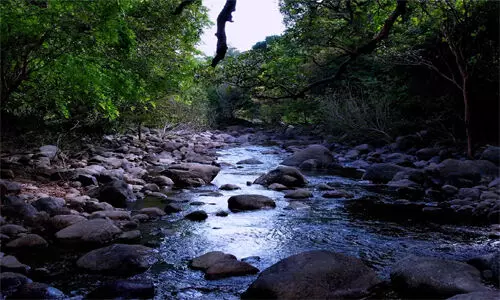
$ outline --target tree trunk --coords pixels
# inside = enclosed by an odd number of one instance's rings
[[[467,84],[468,86],[468,80],[466,76],[464,76],[463,79],[463,83],[462,92],[464,104],[464,117],[465,129],[467,141],[467,154],[468,158],[472,159],[473,157],[472,142],[472,136],[470,122],[470,113],[469,100],[468,89]]]

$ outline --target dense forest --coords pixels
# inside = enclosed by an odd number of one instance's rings
[[[218,0],[217,18],[211,18],[210,0],[0,0],[1,99],[0,184],[0,299],[395,299],[500,300],[500,233],[499,60],[500,0],[273,0],[283,18],[283,34],[267,36],[244,52],[232,46],[236,43],[229,26],[239,21],[237,12],[248,7],[235,0]],[[203,34],[215,27],[213,57],[199,51]],[[261,5],[271,0],[245,0],[256,7],[255,24],[266,22]],[[238,36],[253,45],[247,31]]]
[[[273,125],[280,123],[313,125],[343,141],[390,140],[403,133],[431,130],[444,139],[465,140],[468,134],[472,144],[498,143],[498,17],[499,3],[495,1],[333,1],[283,0],[279,5],[288,29],[280,36],[271,36],[243,53],[230,48],[225,59],[214,68],[209,67],[211,59],[195,49],[202,32],[210,23],[202,1],[103,1],[10,0],[1,2],[1,72],[2,90],[1,107],[3,127],[24,131],[37,128],[108,132],[138,123],[159,128],[167,123],[190,123],[202,126],[215,126],[238,119],[257,120]]]

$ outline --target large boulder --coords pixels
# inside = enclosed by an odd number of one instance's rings
[[[137,199],[134,195],[132,190],[126,182],[121,180],[113,180],[106,184],[89,192],[90,197],[99,199],[99,201],[108,203],[115,207],[122,208],[127,208],[127,202],[135,201]]]
[[[55,197],[44,197],[46,198],[41,198],[33,202],[32,205],[39,211],[44,211],[50,214],[54,214],[58,212],[64,207],[65,203],[66,203],[64,199]]]
[[[266,208],[276,208],[276,203],[272,199],[266,196],[254,194],[244,194],[242,195],[231,196],[228,200],[228,208],[234,212],[250,210],[256,210]]]
[[[282,165],[299,167],[299,166],[306,161],[311,160],[315,160],[317,167],[322,168],[326,167],[334,162],[333,154],[325,147],[321,145],[311,145],[306,148],[302,150],[300,150],[295,153],[290,157],[286,159],[281,163]]]
[[[259,184],[267,187],[268,186],[274,183],[278,183],[288,187],[301,187],[306,185],[307,181],[303,175],[301,174],[299,170],[293,167],[279,166],[279,167],[271,171],[266,174],[262,175],[254,181],[254,184]]]
[[[140,245],[114,244],[109,246],[91,251],[78,259],[77,266],[88,271],[105,273],[110,274],[133,274],[140,273],[146,270],[154,263],[154,259],[152,255],[153,249]]]
[[[327,251],[308,251],[291,256],[282,260],[263,271],[242,296],[242,298],[265,299],[328,299],[359,298],[367,296],[370,288],[377,284],[379,280],[376,276],[375,272],[365,265],[362,261],[357,258]]]
[[[466,160],[462,161],[454,159],[447,159],[428,171],[435,172],[447,182],[451,184],[455,183],[459,179],[466,179],[476,183],[480,181],[482,177],[494,177],[498,176],[499,172],[499,168],[490,161],[482,160]]]
[[[437,298],[450,297],[459,294],[485,290],[487,289],[481,282],[481,276],[480,271],[468,264],[456,261],[447,260],[436,258],[410,256],[396,263],[391,272],[391,281],[394,288],[402,297],[428,297]]]
[[[488,146],[483,152],[480,159],[489,161],[497,165],[499,165],[500,163],[500,147],[490,146]]]
[[[48,246],[48,242],[43,238],[40,236],[36,234],[27,234],[18,238],[7,243],[6,248],[9,249],[14,250],[12,249],[19,250],[32,250],[36,249],[45,248]]]
[[[170,166],[165,170],[160,173],[170,178],[175,182],[175,186],[182,187],[195,187],[204,185],[209,183],[216,177],[220,170],[220,168],[215,166],[196,163],[183,163]]]
[[[367,168],[365,173],[362,178],[364,180],[369,180],[375,183],[386,183],[392,180],[393,177],[399,172],[403,171],[404,167],[397,165],[389,163],[377,163],[379,164],[374,164]]]
[[[103,284],[93,291],[87,295],[86,299],[145,299],[154,298],[154,285],[152,281],[148,280],[139,280],[121,279],[123,280],[118,280],[107,282]]]
[[[112,241],[121,233],[121,230],[110,221],[105,219],[93,219],[76,223],[61,230],[56,233],[56,238],[61,241],[94,244],[95,245],[103,245]]]

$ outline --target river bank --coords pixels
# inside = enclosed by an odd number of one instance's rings
[[[231,298],[240,296],[257,276],[252,275],[213,281],[204,280],[202,273],[188,269],[189,260],[210,251],[224,251],[261,270],[288,256],[310,250],[329,250],[359,257],[384,280],[388,280],[394,263],[409,254],[464,261],[493,253],[498,244],[498,178],[498,169],[495,154],[488,156],[488,148],[482,155],[485,160],[467,161],[450,147],[422,148],[421,138],[401,137],[394,144],[377,148],[366,144],[352,147],[326,143],[322,138],[300,135],[290,131],[280,134],[243,128],[224,132],[168,132],[145,130],[144,141],[133,135],[105,136],[101,145],[90,145],[73,153],[62,153],[52,146],[45,146],[31,153],[2,154],[2,200],[2,244],[6,254],[2,259],[2,269],[25,275],[37,281],[49,283],[61,289],[66,296],[80,297],[99,287],[103,281],[135,275],[135,290],[143,292],[142,296],[189,298],[198,297]],[[276,208],[245,212],[241,206],[228,210],[228,197],[256,193],[269,198]],[[61,296],[46,287],[21,286],[24,278],[16,274],[18,281],[4,295],[17,295],[35,290]],[[112,247],[114,260],[93,251],[115,243],[144,245],[148,248]],[[280,164],[296,167],[305,175],[302,184],[300,175],[270,172]],[[481,275],[472,277],[473,286],[482,288]],[[23,263],[11,264],[13,254]],[[94,296],[108,295],[103,287]],[[483,275],[484,285],[493,278]],[[260,184],[253,184],[261,174]],[[494,272],[489,264],[484,270]],[[117,282],[107,290],[116,289]]]

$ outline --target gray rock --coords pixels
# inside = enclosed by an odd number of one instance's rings
[[[257,273],[259,270],[246,262],[238,261],[235,256],[218,251],[213,251],[193,259],[190,263],[190,268],[201,270],[205,272],[205,277],[210,280],[236,276],[242,276]]]
[[[40,236],[36,234],[27,234],[25,235],[20,237],[7,243],[6,247],[9,249],[22,250],[32,250],[36,249],[45,248],[48,246],[48,242]]]
[[[317,161],[318,167],[325,167],[329,165],[334,162],[333,154],[325,147],[321,145],[311,145],[306,148],[295,153],[290,157],[286,159],[281,163],[282,165],[299,167],[303,162],[308,160],[313,159]]]
[[[30,282],[32,283],[27,283],[19,287],[19,289],[13,294],[12,294],[11,298],[16,299],[67,299],[68,297],[61,291],[55,288],[44,283],[34,282]]]
[[[16,195],[19,194],[22,188],[21,184],[11,181],[0,179],[0,196],[3,196],[8,194],[12,194]]]
[[[138,230],[130,230],[132,231],[127,231],[122,233],[118,238],[118,241],[122,243],[134,243],[140,241],[140,240],[142,236],[141,232]]]
[[[252,165],[262,164],[264,163],[254,158],[249,158],[251,159],[247,159],[239,161],[235,164],[239,165],[243,164]]]
[[[151,180],[152,182],[162,187],[165,186],[173,186],[174,184],[174,182],[169,177],[165,176],[154,176],[156,177],[152,177]]]
[[[499,165],[500,163],[500,147],[490,146],[488,146],[483,152],[480,159],[489,161],[497,165]]]
[[[256,210],[266,208],[276,208],[276,203],[270,198],[262,195],[250,194],[245,194],[243,195],[231,196],[228,200],[228,208],[234,212],[250,210]]]
[[[309,198],[313,196],[311,191],[304,189],[299,189],[291,191],[287,193],[286,193],[284,197],[286,198],[295,199],[302,199]]]
[[[32,280],[22,274],[18,273],[8,272],[3,272],[3,269],[0,275],[0,290],[2,295],[5,296],[9,296],[16,291],[23,285],[27,283],[31,283],[33,281]]]
[[[284,259],[263,271],[242,296],[243,299],[332,299],[361,298],[369,295],[369,289],[380,282],[375,273],[360,260],[343,254],[326,251],[310,251],[297,254]]]
[[[109,246],[91,251],[78,259],[77,266],[88,271],[112,274],[134,274],[142,272],[146,270],[154,263],[154,259],[152,255],[153,249],[140,245],[114,244]]]
[[[195,187],[204,185],[209,183],[216,177],[220,170],[220,168],[215,166],[196,163],[184,163],[182,164],[172,165],[166,170],[162,171],[162,175],[170,177],[174,182],[175,186],[182,187]]]
[[[281,184],[277,183],[274,183],[268,186],[268,188],[272,190],[279,191],[281,191],[289,189],[289,188]]]
[[[492,283],[496,286],[500,286],[500,251],[493,253],[476,257],[469,260],[468,263],[472,265],[481,271],[484,279]]]
[[[236,260],[235,256],[230,254],[226,254],[220,251],[213,251],[204,254],[191,260],[189,266],[194,269],[199,270],[206,271],[207,269],[218,261],[225,260]]]
[[[166,212],[157,207],[149,207],[139,210],[140,215],[141,214],[145,214],[149,216],[151,218],[157,218],[166,215]]]
[[[55,158],[59,150],[59,149],[57,146],[53,145],[44,145],[39,148],[40,154],[52,160],[53,159]]]
[[[369,167],[366,171],[362,178],[364,180],[369,180],[375,183],[386,183],[392,180],[393,177],[399,172],[404,170],[404,168],[400,166],[394,164],[388,163],[381,163],[379,164],[374,164]]]
[[[301,187],[306,185],[307,181],[303,175],[302,175],[298,169],[292,167],[280,166],[279,167],[261,176],[254,181],[254,184],[259,184],[267,187],[268,186],[274,183],[278,183],[288,187]]]
[[[218,188],[221,190],[223,190],[229,191],[241,189],[240,187],[234,184],[225,184],[221,186]]]
[[[95,198],[99,199],[99,201],[108,203],[115,207],[122,208],[126,208],[128,202],[132,202],[136,200],[131,188],[129,187],[127,183],[121,180],[112,180],[112,181],[96,189],[91,192],[89,192],[89,196]]]
[[[482,177],[493,177],[498,176],[499,168],[492,163],[488,161],[484,160],[475,160],[477,161],[468,160],[462,161],[454,159],[447,159],[435,167],[435,169],[441,177],[448,181],[452,180],[463,179],[471,180],[473,182],[479,182]]]
[[[186,215],[185,218],[192,221],[202,221],[208,218],[208,214],[204,211],[202,210],[197,210],[199,211],[194,211]]]
[[[459,294],[485,290],[487,289],[481,282],[481,278],[479,270],[467,264],[460,262],[436,258],[420,257],[410,256],[396,263],[391,272],[391,281],[394,288],[401,296],[405,297],[409,296],[416,297],[450,297]]]
[[[88,220],[84,217],[79,215],[56,215],[50,219],[50,222],[53,228],[57,230],[61,230],[67,227],[80,222]]]
[[[176,213],[182,211],[182,206],[180,204],[174,203],[170,203],[169,205],[168,203],[164,209],[165,213],[169,214],[174,213]]]
[[[28,230],[22,226],[13,224],[8,224],[0,226],[0,233],[5,234],[11,237],[14,237],[20,234],[21,233],[26,233]]]
[[[480,198],[481,192],[479,189],[475,188],[460,188],[458,193],[458,197],[462,199],[464,199],[469,198],[473,200],[477,200]]]
[[[41,198],[33,202],[32,205],[39,211],[44,211],[50,214],[54,214],[58,212],[64,207],[65,203],[66,203],[64,199],[55,197],[48,197],[44,198]]]
[[[104,283],[96,289],[89,293],[87,296],[88,299],[147,299],[154,298],[154,285],[152,281],[148,280],[139,280],[123,279]]]
[[[58,240],[72,242],[86,243],[100,245],[108,243],[114,240],[122,231],[110,221],[105,219],[94,219],[92,220],[82,221],[67,227],[57,232],[55,236]]]
[[[354,195],[345,191],[341,190],[334,190],[326,192],[321,196],[324,198],[353,198],[354,196]]]
[[[428,160],[435,156],[438,156],[440,151],[439,149],[435,148],[424,148],[419,150],[415,153],[419,160]]]
[[[18,261],[16,257],[10,255],[6,256],[0,257],[0,268],[2,272],[11,272],[18,273],[27,274],[30,269],[31,268],[27,265],[23,264]]]

